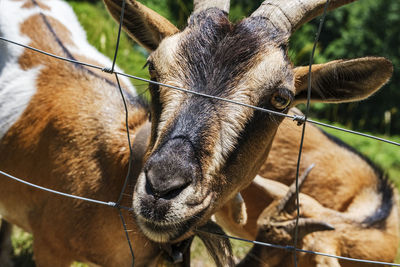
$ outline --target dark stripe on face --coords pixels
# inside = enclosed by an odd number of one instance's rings
[[[216,111],[213,104],[209,99],[203,98],[199,98],[196,96],[189,96],[182,105],[179,111],[179,115],[174,120],[171,125],[163,136],[159,147],[154,152],[158,152],[168,140],[179,138],[183,138],[189,142],[193,148],[198,163],[200,164],[202,158],[210,156],[213,151],[214,140],[209,140],[210,136],[216,136],[212,133],[213,125],[219,122],[214,119]]]
[[[235,25],[230,23],[226,14],[220,10],[212,8],[194,15],[190,18],[189,27],[190,31],[180,45],[178,61],[184,71],[187,78],[187,86],[193,90],[222,97],[226,97],[230,92],[242,75],[244,75],[253,65],[257,63],[256,57],[258,53],[262,53],[266,44],[278,43],[278,45],[286,43],[286,36],[279,32],[273,27],[267,25],[265,20],[260,17],[250,18],[244,20]]]

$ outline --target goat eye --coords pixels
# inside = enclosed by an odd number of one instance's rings
[[[153,63],[149,61],[148,60],[147,64],[149,72],[151,78],[156,78],[157,75],[156,70]]]
[[[279,110],[283,110],[289,106],[291,102],[291,98],[289,94],[286,94],[278,91],[278,92],[273,93],[272,98],[271,96],[270,102],[273,106],[274,107]]]

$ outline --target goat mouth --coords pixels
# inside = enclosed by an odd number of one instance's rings
[[[164,243],[178,240],[190,233],[191,230],[196,227],[199,222],[204,220],[202,219],[207,210],[207,207],[201,211],[187,219],[179,222],[170,223],[164,222],[156,222],[148,220],[141,216],[137,216],[137,221],[143,233],[150,239],[156,242],[160,243]]]
[[[150,215],[152,212],[143,213],[143,210],[134,213],[138,224],[143,233],[150,239],[156,242],[162,243],[176,241],[184,237],[189,237],[191,230],[203,222],[206,216],[211,209],[212,204],[213,194],[208,194],[203,200],[201,204],[200,203],[194,207],[186,203],[186,213],[182,213],[182,206],[176,207],[160,220]],[[153,209],[157,209],[157,207],[153,207]]]
[[[191,230],[207,219],[206,215],[210,214],[214,204],[215,193],[210,191],[202,193],[201,190],[192,186],[187,187],[181,194],[172,199],[158,198],[153,195],[148,193],[145,189],[145,179],[138,179],[132,200],[133,214],[138,225],[144,234],[150,239],[157,242],[162,243],[174,241],[182,237],[188,237]]]

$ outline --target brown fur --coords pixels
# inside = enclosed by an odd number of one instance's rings
[[[24,5],[21,7],[26,8],[27,8],[27,9],[35,7],[35,4],[34,3],[30,1],[26,1]],[[45,10],[49,10],[50,8],[41,1],[36,1],[37,5],[42,9]],[[23,1],[25,0],[20,0]]]

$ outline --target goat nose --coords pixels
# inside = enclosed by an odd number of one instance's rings
[[[152,195],[156,198],[172,199],[181,193],[190,183],[190,179],[181,175],[171,175],[159,173],[153,168],[146,173],[146,189],[147,193]]]
[[[199,164],[194,160],[195,156],[193,149],[189,142],[181,138],[176,138],[167,142],[151,156],[145,166],[146,188],[146,193],[156,198],[172,199],[177,196],[186,188],[195,181],[199,177],[201,172]]]

